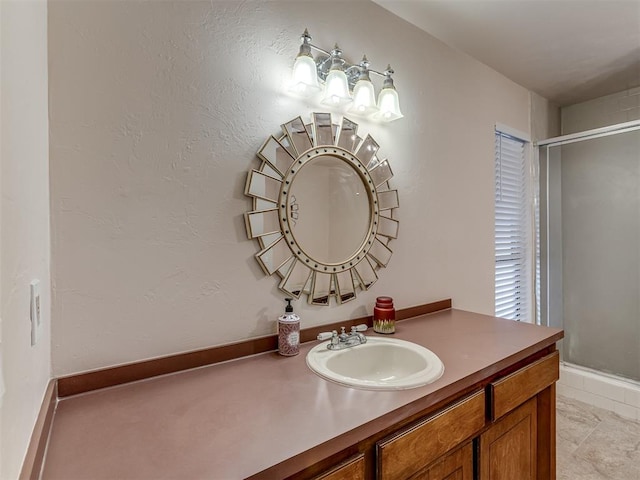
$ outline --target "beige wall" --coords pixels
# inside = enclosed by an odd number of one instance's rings
[[[560,108],[555,104],[535,93],[531,92],[530,96],[531,106],[530,104],[531,116],[531,141],[535,142],[558,136],[560,135]]]
[[[562,134],[569,134],[635,120],[640,120],[640,87],[630,89],[584,102],[561,108]]]
[[[493,306],[493,130],[496,122],[529,132],[529,92],[471,58],[452,49],[372,3],[360,2],[84,2],[55,0],[49,4],[50,62],[53,319],[53,363],[56,376],[219,344],[274,332],[274,322],[285,306],[275,278],[265,277],[254,259],[257,243],[247,240],[242,216],[252,203],[242,194],[247,169],[257,167],[256,151],[269,134],[277,133],[280,124],[318,109],[314,104],[289,97],[284,91],[303,28],[308,27],[316,43],[329,49],[337,40],[352,61],[365,52],[376,69],[392,63],[405,117],[385,127],[362,120],[361,128],[375,137],[394,168],[393,185],[400,190],[400,238],[391,244],[396,253],[372,291],[359,294],[357,300],[339,307],[311,307],[295,301],[304,328],[370,313],[377,295],[390,294],[399,308],[451,297],[456,307],[491,314]]]
[[[50,264],[48,154],[47,58],[47,5],[45,1],[22,1],[2,0],[0,10],[1,48],[0,119],[0,302],[2,363],[6,390],[2,403],[0,418],[0,479],[17,478],[50,374]],[[33,348],[30,343],[29,300],[29,284],[34,279],[40,279],[43,327],[41,340]]]

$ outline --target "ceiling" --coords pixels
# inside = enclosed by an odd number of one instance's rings
[[[640,85],[640,0],[374,0],[379,5],[422,29],[449,45],[473,57],[521,85],[562,106],[573,104],[632,88]]]

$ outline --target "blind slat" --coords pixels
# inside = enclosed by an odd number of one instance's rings
[[[495,310],[497,316],[517,320],[527,320],[529,300],[529,281],[527,253],[529,249],[530,230],[528,223],[527,188],[527,177],[524,152],[524,142],[496,131],[495,140],[495,220],[494,224],[495,246]]]

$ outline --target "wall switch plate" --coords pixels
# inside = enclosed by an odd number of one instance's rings
[[[30,309],[31,331],[31,346],[36,345],[41,335],[42,328],[41,305],[40,284],[40,280],[33,280],[30,285]]]

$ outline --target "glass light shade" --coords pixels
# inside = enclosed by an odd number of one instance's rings
[[[388,122],[404,117],[400,110],[398,92],[393,88],[383,88],[380,93],[378,99],[378,105],[379,111],[373,116],[377,119],[383,121]]]
[[[331,70],[326,79],[325,90],[322,102],[324,104],[336,106],[344,105],[352,101],[349,91],[348,82],[346,75],[342,70]]]
[[[369,80],[360,79],[356,84],[353,91],[353,103],[349,111],[358,115],[368,116],[378,111],[375,100],[375,91],[372,82]]]
[[[312,57],[305,55],[299,55],[295,61],[292,74],[292,84],[289,90],[297,94],[304,96],[309,96],[319,92],[321,88],[318,83],[316,65]]]

